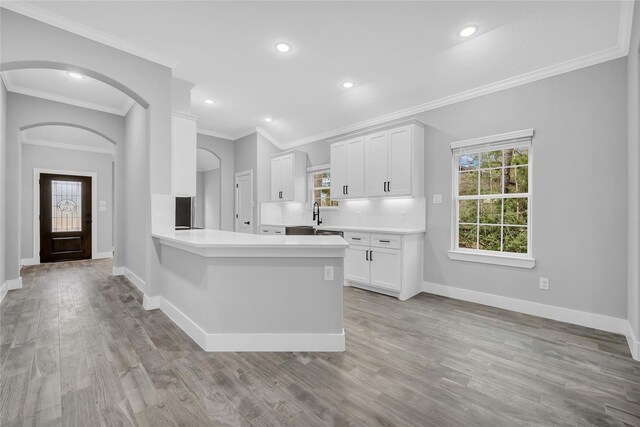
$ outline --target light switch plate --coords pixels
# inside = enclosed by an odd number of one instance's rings
[[[440,194],[434,194],[432,198],[434,204],[441,204],[443,201],[442,195]]]

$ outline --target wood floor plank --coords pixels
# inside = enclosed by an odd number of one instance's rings
[[[393,298],[353,288],[344,289],[344,321],[347,351],[343,353],[206,353],[160,310],[145,311],[140,293],[125,277],[113,277],[110,259],[46,264],[22,268],[23,289],[9,292],[0,305],[0,423],[3,427],[16,425],[109,426],[324,426],[329,425],[404,426],[599,425],[640,426],[640,364],[632,359],[624,336],[423,293],[403,303]]]

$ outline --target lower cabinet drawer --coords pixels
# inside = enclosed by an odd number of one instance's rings
[[[382,234],[371,234],[371,247],[384,247],[389,248],[400,249],[402,241],[401,242],[402,237],[400,235]]]
[[[344,232],[344,238],[349,244],[353,245],[370,246],[370,234],[368,233]]]
[[[266,235],[284,235],[285,231],[284,227],[270,226],[262,226],[261,225],[259,234]]]

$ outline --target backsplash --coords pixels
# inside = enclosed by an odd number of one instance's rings
[[[340,201],[339,209],[321,210],[322,226],[360,226],[406,228],[425,228],[426,208],[426,198],[383,198],[379,199],[369,199]],[[288,225],[313,225],[311,210],[303,203],[261,203],[261,224]]]

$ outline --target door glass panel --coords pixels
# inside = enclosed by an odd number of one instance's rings
[[[52,180],[52,232],[71,232],[82,231],[81,212],[82,182]]]

